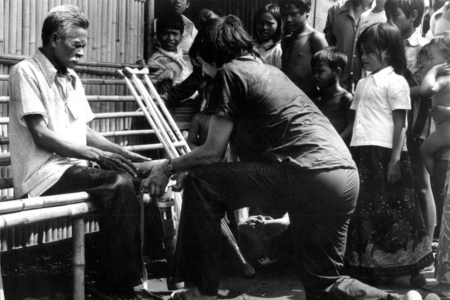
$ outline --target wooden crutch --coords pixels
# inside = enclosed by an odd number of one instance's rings
[[[175,158],[191,151],[180,130],[153,85],[148,75],[148,69],[138,70],[137,69],[125,68],[124,71],[126,75],[125,79],[129,88],[140,106],[153,129],[159,133],[158,138],[165,140],[161,141],[168,153],[170,158]],[[242,254],[230,229],[226,220],[221,220],[221,231],[231,245],[243,267],[245,276],[250,277],[255,274],[255,270],[247,262]],[[150,95],[137,75],[143,75],[144,80],[151,94]],[[127,77],[130,77],[142,96],[142,101],[131,82]],[[157,106],[153,99],[156,99]],[[180,196],[177,192],[174,194]]]

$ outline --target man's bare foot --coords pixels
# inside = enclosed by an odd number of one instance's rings
[[[179,292],[175,292],[171,295],[172,300],[217,300],[217,296],[212,296],[202,295],[198,289],[197,287],[192,287],[187,290],[188,291]]]

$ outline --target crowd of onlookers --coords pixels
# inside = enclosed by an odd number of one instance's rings
[[[425,286],[427,282],[421,272],[426,268],[432,268],[435,261],[432,250],[439,239],[440,226],[444,208],[442,191],[433,197],[432,182],[446,180],[436,176],[435,162],[440,160],[444,148],[450,146],[450,95],[450,69],[448,62],[450,55],[450,4],[439,0],[356,0],[337,1],[329,10],[324,33],[317,31],[308,23],[312,0],[285,0],[259,7],[253,14],[253,40],[260,56],[267,64],[280,69],[311,99],[328,119],[348,146],[358,167],[361,186],[356,210],[351,219],[347,240],[346,259],[348,273],[356,277],[371,280],[411,275],[411,286],[418,288]],[[206,141],[211,116],[208,110],[209,97],[213,86],[213,76],[199,62],[197,45],[192,41],[209,19],[219,18],[225,14],[215,7],[203,7],[194,14],[193,22],[183,15],[190,4],[189,0],[168,1],[167,12],[159,16],[155,23],[154,53],[146,63],[160,70],[151,74],[152,79],[169,107],[177,106],[182,101],[195,95],[199,102],[199,112],[193,117],[188,137],[189,144],[193,149]],[[270,239],[288,233],[289,215],[273,207],[250,207],[236,212],[236,220],[243,236],[242,241],[249,240],[248,245],[243,244],[247,254],[263,265],[276,261],[279,257],[277,242],[270,248]],[[443,259],[450,251],[441,246],[435,270],[440,282],[449,282],[450,270],[445,270]],[[445,231],[441,236],[441,244],[449,243]],[[235,161],[239,159],[230,152],[227,159]]]

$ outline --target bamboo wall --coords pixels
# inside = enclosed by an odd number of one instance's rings
[[[88,31],[88,42],[85,52],[84,60],[96,62],[133,63],[143,58],[145,0],[0,0],[0,53],[30,56],[42,45],[41,32],[43,21],[49,10],[59,5],[70,4],[80,7],[86,14],[91,22]],[[136,111],[137,105],[132,102],[102,102],[97,101],[91,102],[92,112]],[[131,125],[130,118],[117,118],[115,119],[105,119],[93,121],[90,126],[101,132],[105,131],[129,129]],[[85,85],[86,95],[123,95],[129,93],[124,85],[94,85]],[[79,72],[80,78],[90,78],[115,79],[115,76],[101,76]],[[8,117],[8,103],[0,103],[0,117]],[[0,81],[0,96],[7,96],[7,82]],[[12,64],[0,64],[0,74],[8,74]],[[133,142],[128,139],[117,137],[109,139],[124,145]],[[0,172],[2,178],[10,177],[9,167],[1,167]],[[8,125],[1,125],[1,137],[8,137]],[[6,154],[9,150],[9,145],[1,145],[1,152]],[[3,198],[12,196],[12,190],[0,194]]]

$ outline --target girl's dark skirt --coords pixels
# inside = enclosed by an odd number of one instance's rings
[[[388,165],[392,154],[392,149],[375,146],[352,147],[352,153],[360,174],[360,191],[355,212],[351,218],[349,228],[346,255],[346,259],[351,275],[364,279],[371,279],[394,278],[416,272],[431,264],[433,257],[431,249],[431,244],[428,238],[418,203],[414,193],[411,166],[407,152],[402,152],[400,161],[401,177],[400,181],[394,184],[387,184]]]

